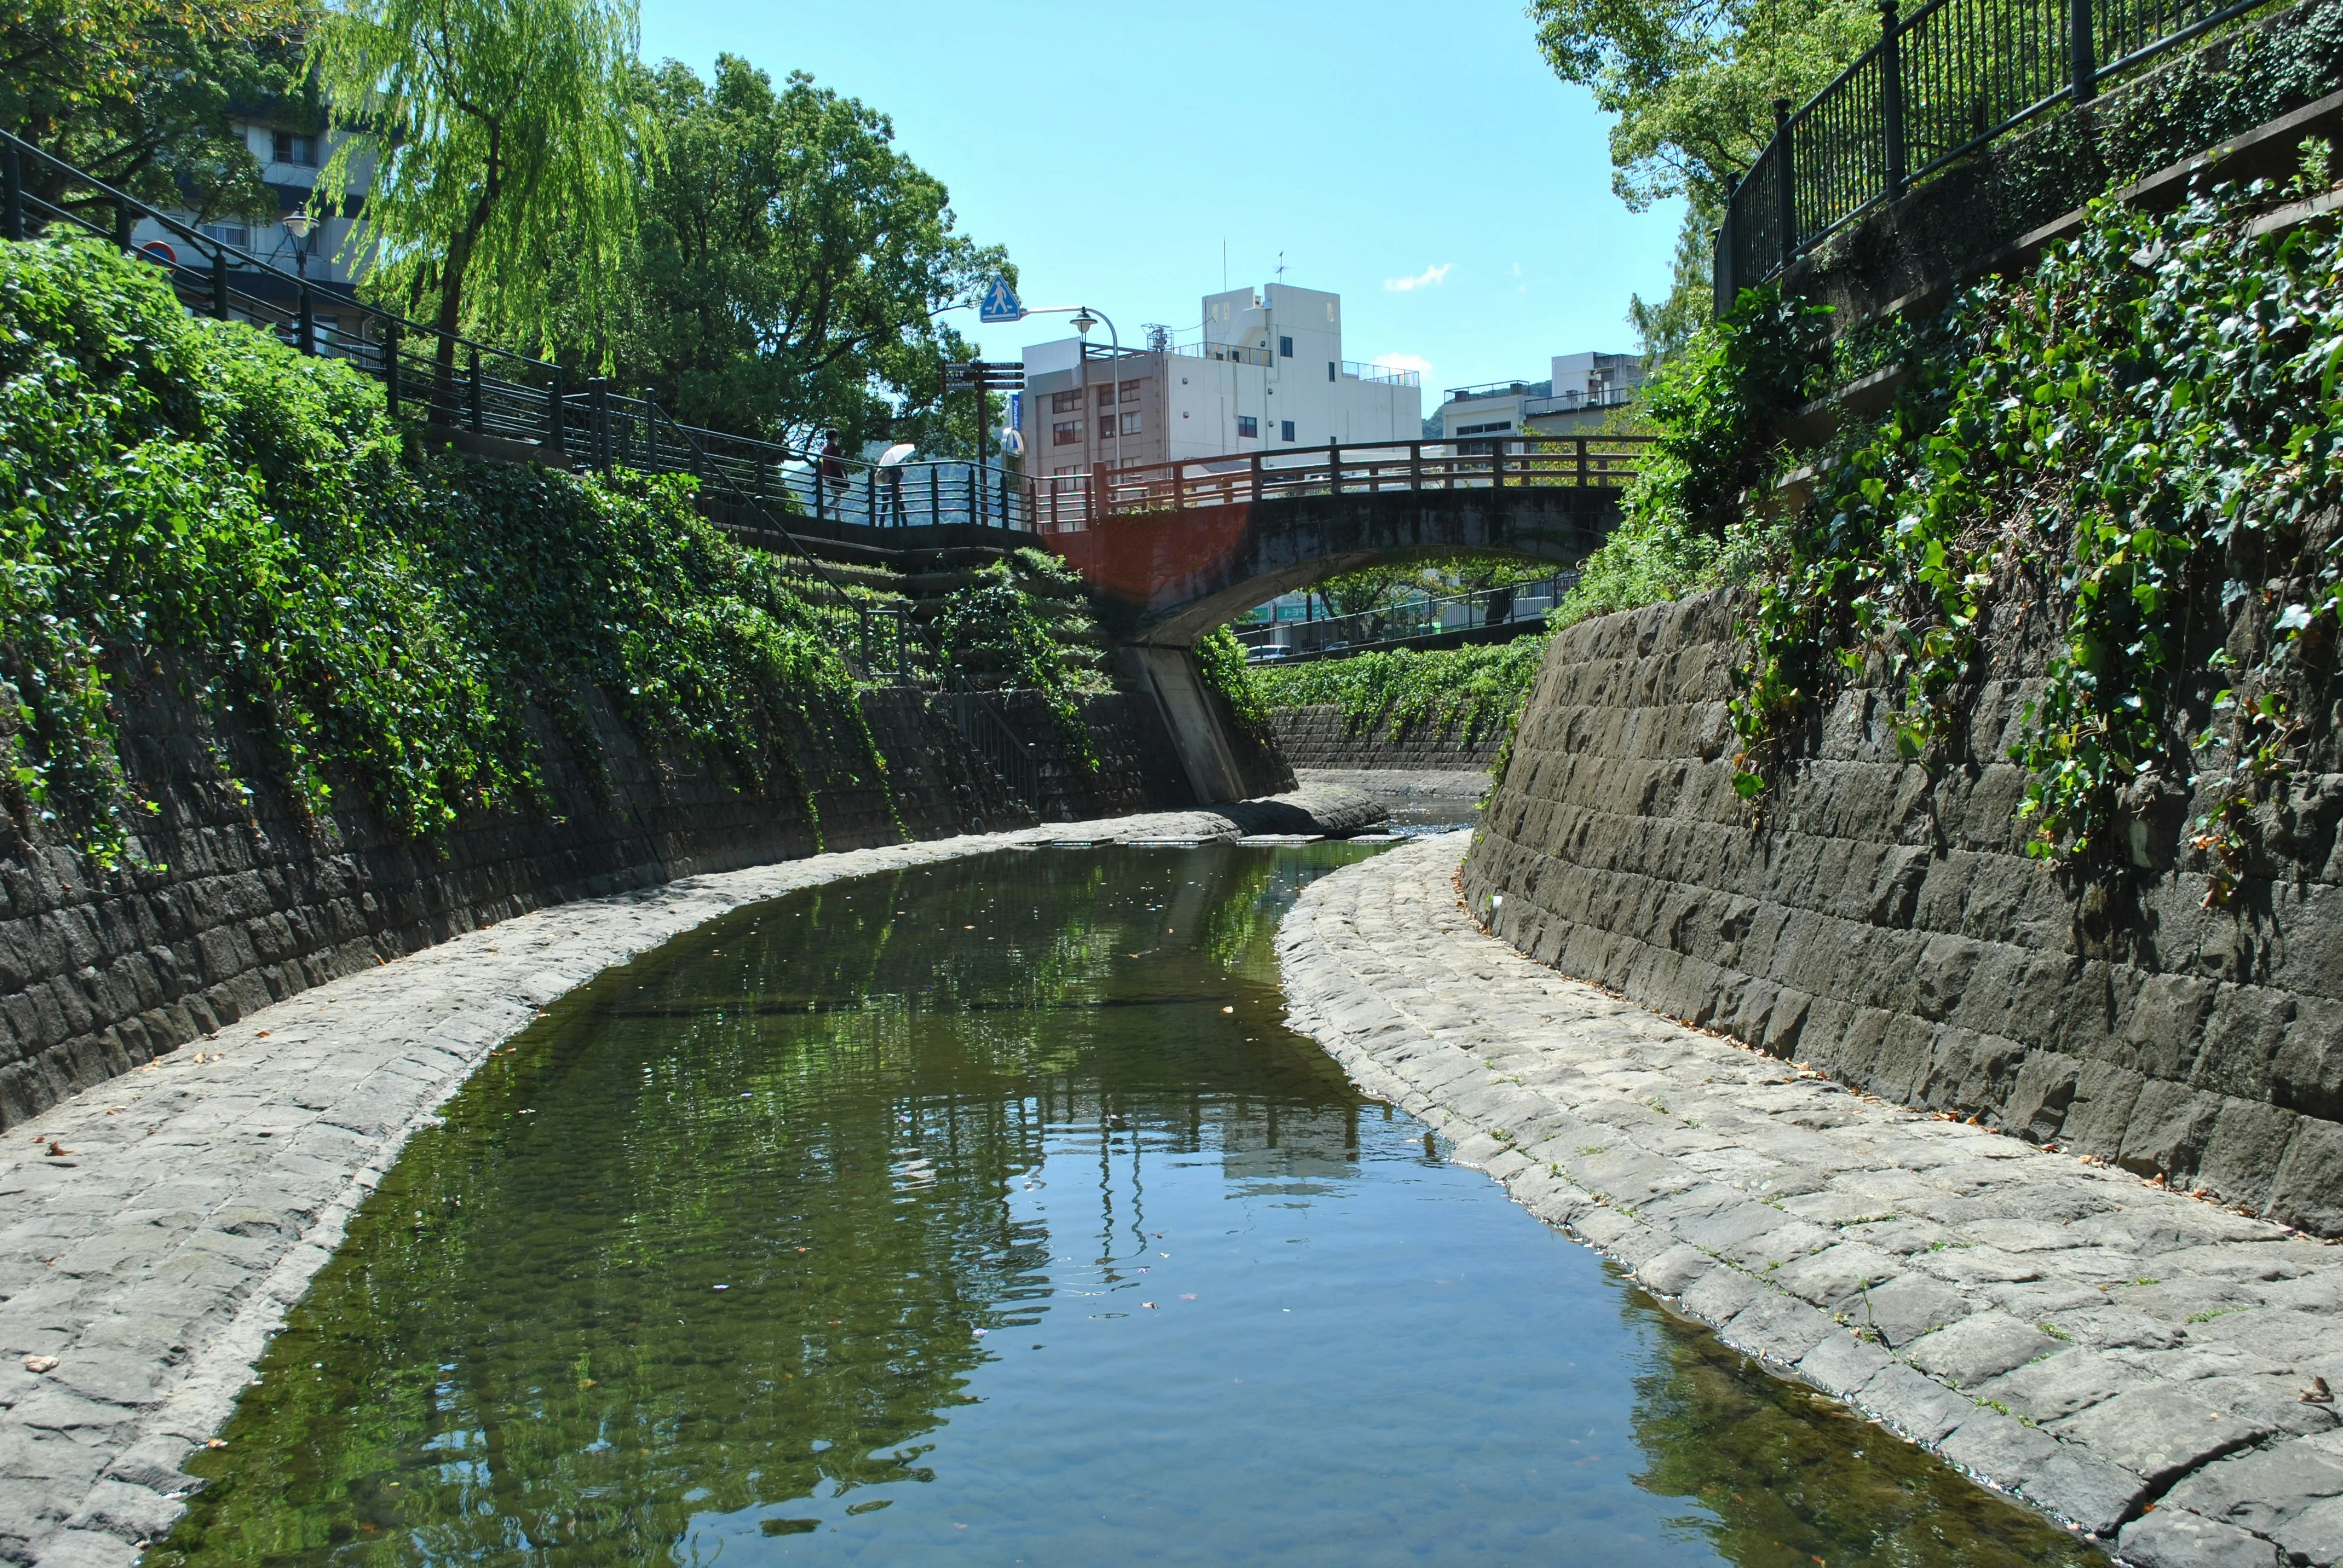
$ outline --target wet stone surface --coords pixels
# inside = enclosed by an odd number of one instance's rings
[[[836,880],[1052,838],[1226,839],[1262,828],[1355,828],[1381,813],[1356,793],[1324,789],[1247,804],[1247,810],[1161,813],[818,856],[537,911],[310,990],[63,1102],[0,1139],[0,1563],[123,1564],[178,1514],[191,1483],[182,1465],[220,1426],[266,1344],[407,1139],[492,1050],[525,1027],[548,1004],[604,970],[744,904]]]
[[[2343,1434],[2325,1390],[2343,1385],[2343,1251],[1986,1129],[1901,1109],[1556,974],[1476,929],[1453,886],[1466,837],[1426,839],[1322,880],[1305,892],[1278,939],[1295,1026],[1320,1040],[1361,1084],[1458,1139],[1457,1157],[1494,1175],[1529,1210],[1630,1267],[1640,1282],[1771,1366],[1826,1392],[2151,1568],[2343,1563]]]
[[[1318,1046],[1284,1027],[1272,931],[1302,887],[1373,849],[1311,844],[1040,848],[838,882],[746,908],[595,978],[496,1052],[386,1175],[266,1352],[215,1449],[187,1461],[205,1485],[149,1565],[824,1563],[1382,1568],[1430,1562],[1672,1568],[2078,1568],[2094,1554],[2061,1530],[1729,1350],[1513,1204],[1419,1121],[1361,1094]]]

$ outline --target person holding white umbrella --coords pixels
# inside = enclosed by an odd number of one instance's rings
[[[907,526],[902,482],[902,468],[916,453],[915,443],[899,442],[889,447],[879,458],[877,463],[886,492],[885,507],[895,527]]]

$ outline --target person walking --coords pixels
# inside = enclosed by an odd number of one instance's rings
[[[824,442],[818,462],[820,483],[830,498],[830,505],[833,515],[842,510],[848,482],[844,451],[840,434],[835,428],[824,431]]]
[[[877,461],[884,491],[886,526],[899,527],[908,526],[903,485],[903,467],[916,453],[915,443],[900,442],[890,446]]]

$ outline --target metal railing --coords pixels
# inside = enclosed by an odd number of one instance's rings
[[[1343,360],[1340,362],[1340,372],[1342,377],[1368,382],[1419,388],[1422,385],[1422,373],[1416,369],[1396,367],[1377,363]]]
[[[1565,572],[1534,582],[1453,595],[1421,596],[1366,610],[1302,620],[1282,620],[1234,627],[1234,635],[1246,647],[1250,662],[1300,660],[1337,652],[1359,652],[1447,633],[1508,626],[1528,628],[1543,623],[1555,603],[1578,581],[1576,572]]]
[[[1023,740],[983,693],[970,689],[944,692],[943,700],[956,728],[996,773],[1009,792],[1040,817],[1043,802],[1040,765],[1032,748]]]
[[[337,358],[382,381],[393,417],[523,446],[547,462],[697,476],[706,494],[760,514],[781,533],[806,521],[878,528],[969,525],[1013,529],[1029,526],[1020,479],[1001,464],[935,459],[893,466],[682,424],[649,398],[626,396],[607,381],[424,325],[357,297],[346,286],[311,281],[127,195],[13,136],[0,131],[0,237],[20,241],[61,223],[128,248],[141,221],[157,226],[168,238],[137,252],[166,271],[180,302],[195,314],[253,324],[303,353]],[[56,200],[35,194],[42,187],[62,192]]]
[[[1732,193],[1716,239],[1714,266],[1717,308],[1726,310],[1741,288],[1770,280],[1825,236],[1967,155],[2055,107],[2089,104],[2107,85],[2211,28],[2274,0],[1928,0],[1904,18],[1896,0],[1880,0],[1881,38],[1802,107],[1775,100],[1775,134]]]
[[[1086,474],[1051,476],[1029,484],[1032,528],[1043,536],[1081,530],[1111,520],[1321,495],[1381,495],[1412,492],[1520,488],[1624,488],[1651,438],[1624,435],[1475,440],[1426,440],[1342,444],[1101,467]]]

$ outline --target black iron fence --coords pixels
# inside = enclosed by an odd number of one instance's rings
[[[1366,610],[1329,616],[1237,625],[1233,629],[1251,663],[1295,662],[1332,654],[1362,652],[1450,634],[1507,627],[1534,630],[1576,582],[1578,574],[1573,570],[1521,585],[1452,595],[1417,596]]]
[[[2270,0],[1928,0],[1904,17],[1896,0],[1881,0],[1881,39],[1807,103],[1793,111],[1787,100],[1775,100],[1775,135],[1731,194],[1716,241],[1714,282],[1718,311],[1728,309],[1740,288],[1768,281],[1828,235],[1962,157],[2057,106],[2087,104],[2107,85],[2220,24],[2274,2]]]
[[[1015,475],[1000,465],[960,461],[880,462],[685,425],[648,397],[627,395],[611,383],[414,321],[357,297],[347,286],[290,273],[216,236],[106,185],[19,138],[0,131],[0,237],[19,241],[60,225],[106,238],[165,269],[180,301],[193,313],[256,326],[302,353],[339,359],[382,382],[394,417],[510,444],[550,463],[698,476],[708,498],[746,509],[776,535],[787,536],[793,520],[884,528],[960,525],[1029,529],[1031,510]],[[161,235],[133,246],[142,226]]]

